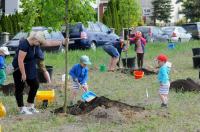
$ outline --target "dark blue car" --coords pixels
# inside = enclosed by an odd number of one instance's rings
[[[97,46],[101,46],[105,44],[105,43],[110,41],[114,41],[120,38],[119,37],[119,36],[112,32],[112,30],[105,25],[99,22],[93,23],[95,22],[88,22],[87,26],[81,23],[78,23],[74,25],[70,25],[69,28],[69,33],[70,41],[69,48],[79,48],[84,49],[91,48],[95,50]]]

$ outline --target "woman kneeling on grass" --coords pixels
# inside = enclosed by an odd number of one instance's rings
[[[112,42],[111,41],[106,43],[103,47],[104,51],[110,55],[111,57],[111,59],[108,66],[108,71],[114,72],[117,64],[121,55],[122,49],[123,51],[127,50],[127,47],[125,45],[123,40],[121,38],[120,40]]]

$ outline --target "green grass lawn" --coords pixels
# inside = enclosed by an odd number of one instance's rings
[[[113,131],[134,132],[174,132],[195,132],[200,129],[200,98],[199,93],[175,93],[174,91],[170,91],[169,96],[169,108],[166,110],[160,109],[160,101],[157,93],[159,86],[156,79],[156,75],[145,76],[139,80],[135,80],[132,75],[123,74],[119,72],[110,73],[106,72],[99,72],[98,67],[102,64],[108,64],[110,57],[100,48],[95,52],[91,50],[81,51],[70,51],[68,59],[69,67],[78,62],[81,55],[87,55],[91,58],[92,64],[90,67],[89,78],[89,88],[94,91],[98,95],[107,97],[111,99],[120,101],[132,105],[139,105],[144,106],[149,113],[149,116],[133,122],[132,121],[124,123],[118,124],[110,122],[104,122],[87,120],[81,120],[80,117],[69,115],[68,116],[52,115],[49,111],[62,106],[64,97],[63,98],[64,93],[60,90],[56,90],[57,103],[45,110],[39,109],[43,113],[36,116],[30,117],[22,117],[17,114],[17,108],[14,96],[5,97],[1,93],[0,99],[6,107],[7,111],[7,115],[4,119],[0,119],[0,123],[4,132],[41,132],[45,131],[50,132],[68,131],[103,132]],[[169,57],[169,61],[173,64],[171,72],[171,80],[184,79],[189,77],[195,80],[198,80],[199,69],[193,69],[192,54],[192,48],[200,47],[200,41],[193,41],[187,43],[177,44],[175,49],[171,50],[167,48],[167,44],[162,43],[148,44],[146,48],[145,59],[145,66],[154,66],[154,58],[161,53],[165,54]],[[64,56],[63,52],[58,54],[46,54],[45,57],[46,57],[45,61],[47,65],[51,65],[54,67],[53,80],[53,84],[61,86],[61,75],[64,74]],[[128,56],[131,57],[135,56],[134,47],[131,47],[128,52]],[[146,99],[146,88],[148,88],[150,99]],[[12,82],[12,77],[9,75],[7,82],[8,83]],[[167,116],[160,115],[159,113],[167,114]],[[8,58],[7,61],[10,62],[12,58]],[[125,57],[124,52],[121,57]]]

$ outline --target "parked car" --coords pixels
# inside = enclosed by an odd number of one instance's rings
[[[169,27],[163,27],[162,30],[164,33],[165,35],[166,33],[169,37],[169,40],[171,40],[175,42],[178,42],[189,41],[191,38],[192,37],[190,33],[186,33],[188,32],[183,28],[179,26],[171,26]]]
[[[120,38],[119,37],[119,36],[112,32],[112,30],[105,25],[99,22],[93,23],[95,22],[88,22],[87,26],[82,23],[78,22],[80,23],[78,23],[74,25],[70,25],[69,28],[69,35],[70,41],[69,48],[84,48],[82,49],[89,48],[96,49],[97,46],[101,46],[105,44],[106,42],[110,41],[114,41]]]
[[[8,47],[8,49],[11,55],[14,55],[16,50],[17,50],[19,44],[19,40],[22,38],[26,38],[28,37],[28,33],[26,32],[20,32],[16,34],[11,40],[4,44],[4,46]],[[40,31],[44,32],[45,38],[47,40],[64,40],[64,38],[61,32],[59,31],[55,31],[49,32],[49,28],[43,27],[34,27],[33,26],[32,31]],[[42,47],[41,46],[42,50],[49,52],[59,51],[62,50],[63,47],[61,46],[54,46],[52,47]]]
[[[169,40],[168,39],[168,35],[164,34],[160,28],[155,26],[141,26],[137,27],[133,30],[138,31],[142,32],[142,33],[144,37],[147,41],[148,42],[153,42],[157,41],[161,42]]]
[[[183,24],[182,26],[187,32],[191,33],[193,38],[196,39],[200,39],[200,22],[195,22],[197,23],[193,23]]]

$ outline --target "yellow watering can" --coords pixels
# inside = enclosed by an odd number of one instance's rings
[[[0,118],[7,116],[6,115],[6,110],[3,104],[0,102]]]

